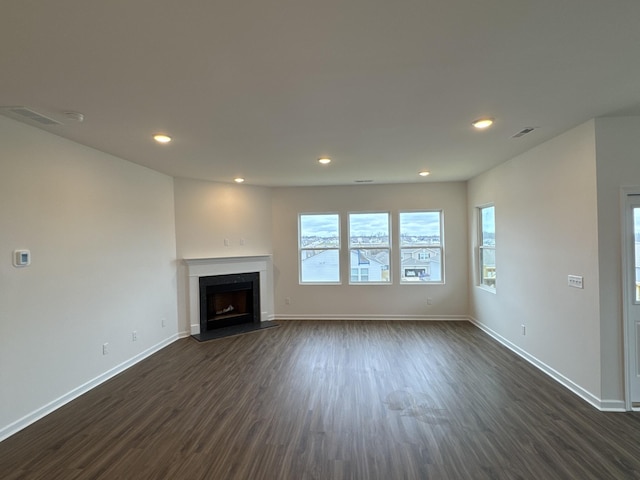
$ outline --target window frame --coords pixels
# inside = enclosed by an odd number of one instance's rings
[[[421,209],[419,210],[403,210],[398,212],[398,236],[399,262],[399,283],[402,285],[440,285],[445,284],[445,263],[444,259],[445,255],[444,222],[444,209]],[[412,213],[437,213],[439,217],[439,244],[435,245],[431,243],[420,243],[409,246],[404,246],[402,242],[403,235],[401,218],[402,214],[410,214]],[[435,249],[440,251],[440,280],[425,280],[417,281],[407,280],[403,271],[403,251],[411,249]],[[419,252],[418,256],[424,255],[424,252]]]
[[[339,212],[307,212],[303,213],[298,213],[298,234],[298,279],[299,285],[340,285],[342,282],[342,267],[341,263],[342,251],[342,236],[341,225],[342,219]],[[306,216],[333,216],[337,217],[337,247],[303,247],[302,242],[302,218]],[[303,252],[308,251],[314,251],[316,250],[329,250],[337,252],[337,259],[338,263],[337,267],[338,279],[329,281],[321,281],[315,280],[306,282],[303,278]]]
[[[496,292],[497,276],[496,245],[496,237],[495,226],[496,220],[495,207],[495,203],[489,203],[476,207],[477,215],[477,242],[478,246],[477,269],[476,283],[478,287],[494,293]],[[483,211],[490,208],[493,209],[494,236],[494,240],[493,244],[485,244],[484,239],[484,232]],[[493,270],[490,272],[484,272],[486,266],[484,261],[485,253],[492,250],[494,261]]]
[[[349,272],[348,281],[349,285],[389,285],[393,284],[392,267],[392,216],[390,211],[383,211],[378,210],[374,211],[356,211],[347,213],[347,234],[348,264]],[[371,215],[373,214],[385,214],[387,217],[387,244],[379,246],[359,246],[352,244],[351,217],[358,215]],[[358,278],[361,278],[362,269],[359,265],[353,266],[351,263],[352,251],[366,251],[369,250],[388,250],[388,262],[386,269],[388,280],[372,281],[353,281],[353,269],[359,269]],[[367,278],[371,273],[371,269],[367,267]],[[386,271],[382,267],[381,272]]]

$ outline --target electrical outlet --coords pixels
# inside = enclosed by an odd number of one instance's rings
[[[291,305],[291,299],[290,297],[286,297],[285,300],[285,304],[287,305]]]
[[[571,287],[582,289],[583,287],[583,278],[582,276],[574,275],[568,275],[568,285]]]
[[[138,338],[137,331],[133,331],[132,334],[132,341],[136,342]]]
[[[104,343],[102,347],[103,355],[107,355],[109,352],[109,345],[108,343]]]
[[[224,241],[224,245],[225,247],[229,247],[230,245],[230,240],[227,238],[225,238]]]
[[[521,333],[524,337],[526,334],[526,327],[525,325],[521,325]]]
[[[163,328],[166,327],[166,318],[164,317],[162,317],[161,322],[161,324]]]
[[[240,246],[244,246],[245,244],[245,240],[244,238],[240,238],[239,241]]]
[[[427,305],[432,305],[433,301],[431,297],[427,297]]]

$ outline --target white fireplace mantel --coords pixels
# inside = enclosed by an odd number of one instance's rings
[[[271,255],[259,255],[257,256],[225,257],[203,258],[183,259],[187,267],[188,285],[188,300],[190,329],[192,335],[200,333],[199,277],[207,276],[259,272],[260,276],[260,293],[261,321],[274,320],[273,264]]]

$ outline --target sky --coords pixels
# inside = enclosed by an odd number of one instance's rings
[[[400,230],[403,234],[414,236],[429,236],[440,235],[440,211],[430,212],[403,212],[399,214]],[[389,213],[384,212],[380,213],[355,213],[349,215],[350,236],[369,236],[381,233],[385,235],[389,235]],[[307,214],[300,217],[301,229],[302,236],[309,235],[324,237],[330,237],[339,236],[339,214]]]
[[[300,227],[302,236],[310,235],[324,237],[335,237],[339,236],[339,214],[319,214],[317,215],[302,215],[300,218]]]
[[[349,214],[349,228],[350,236],[370,236],[380,234],[388,236],[389,234],[389,213],[358,213],[358,214]]]
[[[489,233],[495,233],[495,207],[482,208],[482,223],[483,231]]]
[[[400,233],[413,236],[440,236],[440,212],[434,211],[432,212],[408,212],[400,213]]]

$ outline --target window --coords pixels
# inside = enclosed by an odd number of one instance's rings
[[[636,304],[640,303],[640,207],[633,207],[634,223],[634,232],[635,246],[634,251],[635,255],[635,302]]]
[[[326,213],[328,214],[299,214],[299,267],[300,283],[340,283],[340,267],[339,263],[340,241],[339,214]]]
[[[496,271],[495,250],[496,246],[495,231],[495,207],[492,205],[478,208],[479,228],[479,274],[480,272],[479,284],[488,288],[495,289],[496,285]]]
[[[354,284],[363,283],[390,283],[390,218],[389,213],[350,213],[349,218],[349,245],[350,267],[350,283]]]
[[[443,283],[443,272],[442,211],[417,211],[415,212],[400,212],[399,217],[400,249],[401,261],[401,272],[400,279],[401,283]]]

